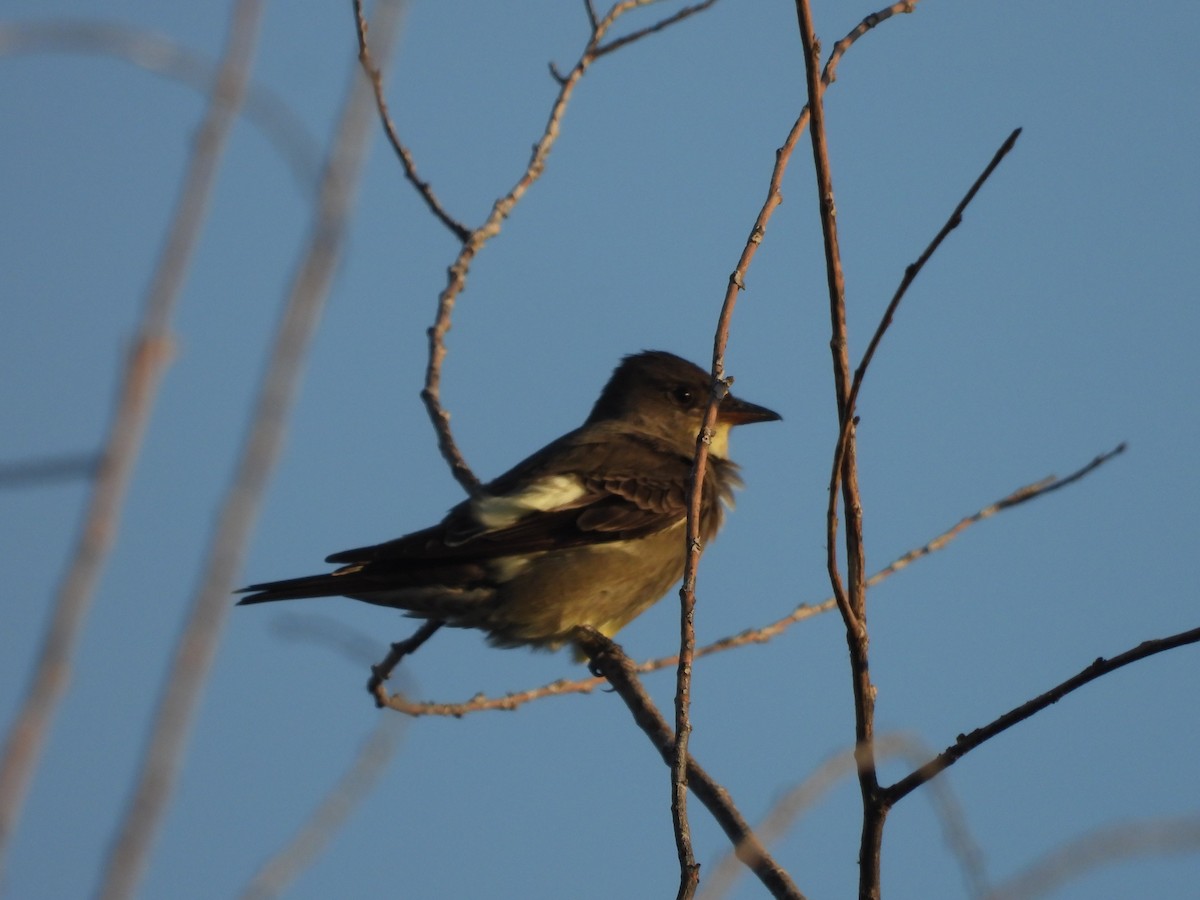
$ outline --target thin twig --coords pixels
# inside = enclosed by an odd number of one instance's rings
[[[441,620],[431,619],[424,622],[413,635],[403,641],[392,643],[387,656],[379,663],[371,667],[372,674],[367,683],[367,691],[375,698],[377,707],[382,709],[389,705],[390,697],[385,687],[385,683],[405,656],[414,652],[439,630],[445,623]]]
[[[827,572],[844,621],[854,700],[856,745],[859,783],[863,809],[863,825],[859,856],[860,871],[859,900],[875,900],[879,895],[882,830],[887,809],[881,802],[873,747],[875,690],[870,678],[866,601],[866,566],[860,493],[857,480],[855,422],[849,402],[851,380],[845,305],[845,282],[841,263],[830,161],[824,123],[823,94],[825,86],[820,74],[820,46],[816,40],[809,0],[796,0],[797,15],[804,56],[810,115],[809,133],[811,139],[825,255],[832,335],[831,341],[839,430],[847,436],[840,451],[841,466],[831,479],[826,520]],[[840,475],[842,505],[846,519],[845,536],[847,578],[844,586],[836,563],[838,478]]]
[[[1013,148],[1022,130],[1018,127],[1007,138],[955,208],[945,223],[916,261],[908,266],[873,335],[859,365],[855,371],[847,403],[850,416],[854,415],[858,398],[867,370],[884,335],[891,325],[900,303],[910,286],[945,239],[961,222],[963,213],[983,185]],[[842,458],[853,427],[852,418],[844,422],[840,431],[835,451],[831,483],[836,484],[842,463]]]
[[[230,605],[229,599],[270,474],[281,448],[287,416],[295,396],[303,361],[337,267],[367,146],[373,103],[369,88],[359,78],[352,80],[328,155],[318,207],[301,264],[295,276],[255,406],[248,435],[212,535],[200,584],[194,596],[161,694],[135,789],[117,831],[98,895],[106,900],[131,897],[135,892],[172,791],[190,727]],[[377,6],[381,43],[375,50],[386,59],[399,17],[397,3],[389,2]]]
[[[116,405],[73,553],[57,593],[51,618],[25,699],[8,735],[0,768],[0,869],[52,720],[70,680],[70,667],[92,597],[117,533],[120,515],[161,379],[174,350],[169,330],[175,302],[181,290],[204,221],[221,154],[245,91],[264,5],[262,0],[238,0],[232,11],[225,53],[194,143],[165,244],[144,299],[141,322],[127,358]]]
[[[1163,638],[1144,641],[1135,647],[1108,659],[1098,658],[1085,669],[1040,695],[1007,712],[990,723],[958,737],[955,743],[901,780],[882,790],[888,803],[893,804],[951,766],[968,753],[1002,732],[1046,708],[1081,687],[1107,674],[1132,663],[1178,647],[1200,642],[1200,627]]]
[[[637,30],[629,34],[613,40],[607,44],[597,47],[594,57],[598,58],[621,48],[642,38],[665,29],[691,16],[707,9],[714,4],[717,0],[702,0],[704,1],[684,8],[652,25]],[[596,24],[593,18],[593,27]]]
[[[867,585],[872,588],[915,562],[943,549],[970,527],[1003,511],[1036,499],[1077,481],[1125,450],[1127,446],[1123,443],[1112,450],[1098,456],[1078,470],[1060,479],[1049,477],[1022,487],[959,521],[928,542],[903,554],[868,579]],[[512,711],[529,702],[546,697],[590,693],[605,683],[601,677],[575,680],[560,680],[544,686],[493,698],[481,695],[468,701],[457,703],[419,703],[400,696],[388,697],[389,708],[415,716],[431,715],[457,717],[480,711]],[[832,596],[821,603],[802,603],[789,614],[771,623],[726,637],[696,649],[696,658],[750,645],[767,643],[795,624],[836,609],[836,600]],[[638,663],[637,671],[642,674],[678,665],[678,654]]]
[[[672,766],[676,746],[672,731],[640,684],[632,662],[618,645],[594,629],[585,627],[577,629],[574,641],[589,657],[593,670],[603,675],[629,708],[636,722],[648,736],[668,767]],[[749,867],[775,897],[804,898],[787,872],[776,862],[755,835],[732,801],[727,790],[717,783],[689,756],[687,760],[689,788],[711,813],[733,844],[738,858]]]
[[[368,25],[361,0],[354,0],[354,9],[359,61],[372,86],[380,119],[387,137],[401,163],[404,175],[417,191],[435,217],[461,242],[466,242],[471,237],[471,230],[448,213],[437,198],[428,182],[421,179],[417,173],[415,161],[411,153],[401,140],[391,117],[384,90],[382,72],[372,58],[367,36]]]

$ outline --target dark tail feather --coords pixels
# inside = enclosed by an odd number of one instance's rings
[[[256,584],[241,589],[236,592],[249,594],[240,599],[237,605],[246,605],[283,600],[337,596],[341,596],[351,585],[347,579],[336,577],[331,574],[324,574]]]

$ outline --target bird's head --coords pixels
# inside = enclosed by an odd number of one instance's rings
[[[666,351],[645,351],[625,357],[614,371],[587,420],[587,425],[607,421],[619,421],[666,441],[687,455],[692,452],[709,400],[712,382],[710,373],[688,361]],[[778,420],[780,416],[771,410],[727,394],[719,407],[709,452],[723,458],[727,456],[729,430],[736,425]]]

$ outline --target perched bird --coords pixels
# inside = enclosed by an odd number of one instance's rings
[[[659,350],[626,356],[613,373],[584,424],[541,449],[452,509],[439,524],[388,542],[333,554],[325,561],[344,565],[332,573],[251,585],[240,604],[341,595],[454,626],[482,629],[492,645],[556,649],[569,642],[576,626],[589,625],[610,637],[662,597],[683,574],[687,492],[697,437],[710,396],[711,374],[679,357]],[[718,409],[702,496],[700,536],[705,543],[716,535],[739,480],[737,466],[727,458],[729,430],[736,425],[781,419],[776,412],[726,395]]]

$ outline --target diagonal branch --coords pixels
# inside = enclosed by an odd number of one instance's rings
[[[576,630],[574,641],[588,656],[594,671],[603,676],[626,703],[639,727],[645,732],[668,766],[672,766],[676,747],[671,730],[639,682],[632,662],[618,645],[594,629],[583,627]],[[727,791],[717,783],[689,755],[687,759],[688,783],[692,792],[705,805],[734,845],[738,858],[749,867],[775,897],[787,897],[803,900],[803,896],[784,869],[778,865],[755,835],[733,803]]]
[[[429,183],[419,177],[413,156],[401,140],[391,117],[384,90],[382,72],[372,57],[367,39],[368,25],[361,0],[354,0],[354,14],[360,64],[372,87],[382,126],[389,141],[401,163],[404,175],[417,191],[435,217],[461,242],[467,241],[471,234],[470,230],[447,212],[434,193]]]
[[[1165,651],[1200,642],[1200,627],[1163,638],[1145,641],[1133,648],[1109,659],[1098,658],[1085,669],[1040,695],[1004,714],[992,722],[967,734],[960,735],[953,745],[907,776],[889,787],[882,789],[888,803],[893,804],[951,766],[968,753],[997,735],[1046,708],[1082,686],[1122,667]]]
[[[651,34],[661,31],[697,13],[704,11],[714,4],[717,0],[704,0],[693,5],[685,7],[655,23],[637,30],[627,35],[614,39],[608,43],[598,47],[595,54],[596,58],[618,50],[625,46]],[[597,25],[593,14],[593,28]]]

